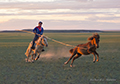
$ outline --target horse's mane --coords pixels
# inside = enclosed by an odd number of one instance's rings
[[[92,36],[87,39],[89,40],[93,40],[93,36]]]
[[[48,38],[44,35],[41,35],[41,38],[46,38],[46,39]]]
[[[99,34],[95,33],[97,34],[93,34],[93,36],[89,37],[88,40],[93,40],[93,38],[98,38],[99,39],[100,38]]]

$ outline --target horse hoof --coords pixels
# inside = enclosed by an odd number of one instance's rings
[[[95,63],[95,61],[92,62]]]
[[[28,62],[28,60],[29,59],[25,58],[25,61]]]
[[[98,62],[100,60],[95,60]]]
[[[68,62],[63,63],[66,65]]]
[[[32,60],[31,63],[34,63],[34,60]]]
[[[30,62],[33,63],[34,63],[34,61]]]
[[[37,58],[35,58],[35,61],[39,59]]]
[[[73,65],[70,65],[70,67],[73,67]]]

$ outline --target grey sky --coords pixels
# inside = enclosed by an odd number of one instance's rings
[[[0,0],[0,30],[6,30],[25,29],[33,29],[37,24],[40,20],[43,21],[44,24],[43,25],[44,29],[88,29],[93,30],[91,29],[106,30],[120,30],[120,4],[120,0]]]

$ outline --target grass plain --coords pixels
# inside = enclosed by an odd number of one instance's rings
[[[47,41],[49,45],[41,55],[40,59],[37,61],[33,63],[26,63],[25,60],[26,56],[24,54],[30,41],[33,39],[34,35],[29,33],[0,33],[0,84],[120,84],[120,32],[102,32],[104,33],[99,33],[101,38],[100,39],[100,48],[96,50],[99,54],[100,58],[99,62],[94,63],[92,62],[93,58],[93,55],[83,56],[79,58],[74,61],[74,66],[73,68],[69,67],[70,63],[67,65],[63,66],[64,62],[70,57],[69,50],[73,47],[67,47],[67,46],[56,43],[50,40]],[[89,36],[92,36],[92,33],[45,33],[45,35],[51,38],[55,39],[59,41],[73,45],[77,45],[82,43],[86,43]]]

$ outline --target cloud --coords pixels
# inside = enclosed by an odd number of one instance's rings
[[[22,1],[21,3],[21,0],[3,0],[8,2],[0,2],[0,28],[16,29],[17,28],[30,28],[34,26],[39,20],[41,20],[45,22],[45,25],[44,25],[46,29],[68,29],[74,29],[72,28],[79,29],[79,28],[82,29],[93,29],[97,28],[101,29],[105,29],[105,27],[114,28],[118,29],[120,26],[120,4],[119,6],[120,0],[55,0],[43,2],[38,0],[34,1],[30,0]],[[9,26],[5,25],[8,24]],[[29,26],[28,24],[29,22]]]
[[[61,20],[70,21],[74,20],[79,21],[83,21],[87,19],[88,18],[90,17],[87,15],[88,16],[84,15],[80,15],[82,16],[75,14],[77,15],[67,14],[62,14],[58,15],[54,14],[52,15],[10,15],[3,17],[4,16],[0,16],[0,21],[1,23],[6,22],[13,19],[17,19],[21,20],[19,19],[33,20]]]
[[[55,0],[0,0],[0,2],[6,3],[17,2],[51,2]]]
[[[17,2],[11,3],[13,2],[9,3],[0,3],[0,8],[11,8],[26,9],[84,9],[99,8],[120,8],[120,4],[119,6],[120,1],[118,0],[109,0],[111,1],[105,0],[100,0],[102,1],[98,0],[94,1],[86,0],[69,0],[71,1],[65,0],[66,1],[62,0],[57,0],[59,1],[47,2],[38,2],[40,3],[36,2]],[[82,3],[83,2],[85,3]]]
[[[37,24],[36,22],[40,21],[38,20],[33,20],[19,19],[14,19],[10,20],[6,22],[0,23],[0,30],[15,30],[28,29],[34,28]]]
[[[45,30],[49,30],[53,29],[58,30],[63,30],[61,29],[65,30],[63,29],[67,30],[72,29],[72,30],[77,29],[92,30],[90,29],[95,30],[108,30],[106,29],[110,30],[108,29],[112,30],[114,27],[114,30],[119,30],[120,24],[108,22],[103,22],[102,20],[100,21],[90,20],[92,21],[87,20],[89,21],[78,21],[74,20],[70,21],[60,20],[42,20],[43,22],[43,27]],[[37,27],[37,23],[41,20],[34,20],[18,19],[14,19],[10,20],[8,22],[0,23],[0,30],[13,30],[28,29],[33,29],[36,25]]]
[[[33,9],[35,10],[31,9],[30,10],[22,9],[0,9],[0,14],[1,16],[14,15],[66,15],[67,18],[67,15],[73,15],[73,17],[80,15],[81,16],[82,15],[97,14],[120,14],[120,10],[119,12],[120,9],[118,8],[112,8],[110,9],[98,9],[100,10],[96,9],[49,9],[51,10],[47,9],[43,10],[44,9]]]

